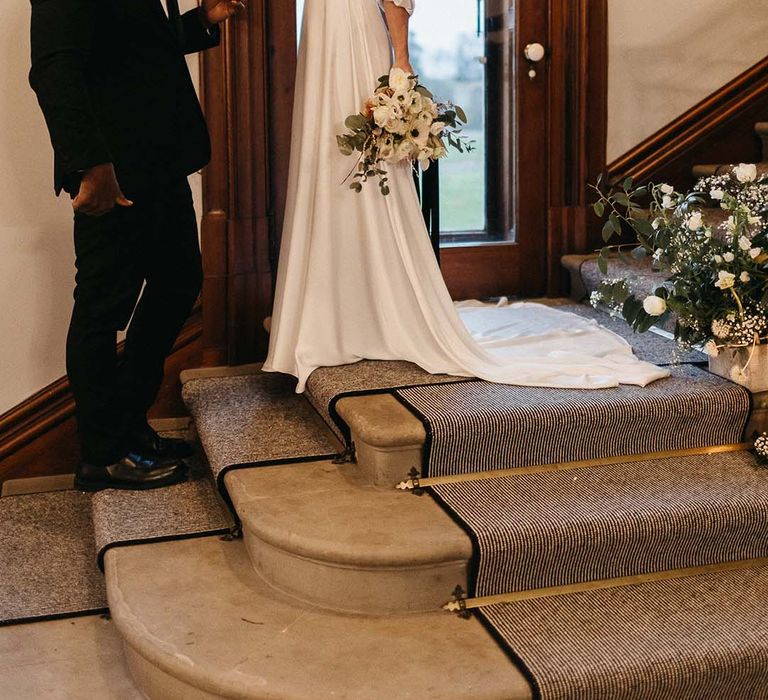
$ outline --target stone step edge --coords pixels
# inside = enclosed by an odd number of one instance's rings
[[[195,539],[111,550],[106,557],[107,589],[113,620],[124,641],[128,663],[137,686],[147,698],[197,700],[232,699],[245,700],[315,700],[319,697],[355,698],[363,691],[367,700],[393,700],[417,697],[429,700],[532,700],[532,688],[478,619],[463,620],[442,611],[421,615],[383,618],[334,614],[310,608],[272,591],[249,568],[241,541],[224,543],[217,538]],[[415,675],[406,671],[414,658],[426,663],[423,671]],[[203,581],[217,581],[218,594]],[[188,585],[193,571],[196,580]],[[462,663],[445,663],[460,658]]]

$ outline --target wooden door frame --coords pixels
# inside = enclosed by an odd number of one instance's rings
[[[250,0],[246,11],[225,28],[221,47],[204,55],[202,66],[202,97],[211,132],[213,155],[203,179],[202,243],[205,277],[203,293],[203,360],[205,364],[239,364],[264,358],[268,339],[261,323],[271,312],[274,273],[287,185],[294,78],[296,65],[295,4],[281,0]],[[487,296],[492,294],[553,295],[561,293],[560,255],[567,252],[584,252],[595,244],[590,232],[588,184],[605,168],[605,134],[607,130],[607,0],[516,0],[517,103],[515,128],[529,131],[529,120],[541,120],[536,137],[520,144],[522,166],[517,174],[519,226],[528,226],[536,233],[520,244],[499,243],[445,247],[443,253],[445,281],[456,296]],[[522,56],[524,44],[544,38],[551,49],[540,80],[529,80]],[[546,161],[527,178],[525,164],[542,160]],[[522,277],[516,273],[524,263],[527,273]]]

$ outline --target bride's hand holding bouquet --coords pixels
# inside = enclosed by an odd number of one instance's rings
[[[386,163],[418,162],[424,171],[432,162],[446,156],[448,145],[461,152],[473,150],[473,142],[460,134],[468,120],[461,107],[445,102],[436,102],[431,92],[419,83],[418,76],[396,65],[389,74],[380,78],[378,87],[365,102],[361,112],[351,115],[344,121],[349,133],[337,136],[338,147],[345,156],[359,152],[358,162],[344,181],[351,179],[350,188],[361,193],[363,184],[371,178],[377,177],[381,194],[389,195],[387,172],[382,165]]]

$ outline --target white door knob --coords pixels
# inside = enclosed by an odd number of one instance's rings
[[[535,63],[541,61],[545,57],[546,53],[545,47],[539,43],[533,43],[527,45],[524,50],[524,54],[527,60]]]

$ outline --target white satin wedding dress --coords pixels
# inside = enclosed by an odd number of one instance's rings
[[[411,361],[431,373],[472,376],[499,383],[566,388],[603,388],[625,383],[643,385],[668,375],[667,371],[638,360],[625,340],[585,319],[537,304],[489,306],[471,302],[454,306],[436,263],[409,168],[389,166],[391,195],[383,197],[374,182],[358,195],[342,183],[354,162],[337,151],[335,135],[344,131],[344,119],[361,106],[391,65],[391,46],[378,0],[306,0],[298,61],[288,198],[266,370],[297,376],[297,392],[303,391],[309,374],[318,367],[348,364],[362,359]],[[414,0],[389,0],[413,12]]]

